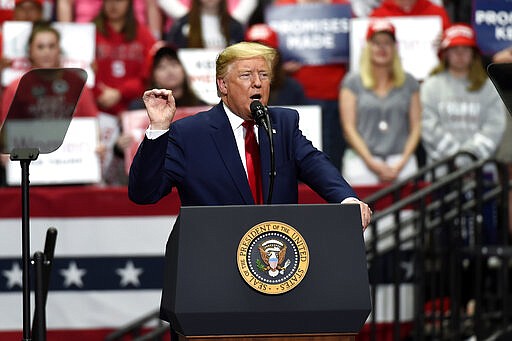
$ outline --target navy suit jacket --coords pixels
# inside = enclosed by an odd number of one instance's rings
[[[132,201],[142,204],[155,202],[170,192],[174,186],[178,189],[182,205],[198,206],[213,205],[250,205],[254,202],[229,120],[221,103],[208,111],[177,121],[172,124],[168,133],[154,140],[144,139],[135,156],[130,170],[129,185],[129,196]],[[295,110],[280,108],[269,108],[274,132],[273,137],[275,154],[276,174],[272,199],[272,204],[296,204],[298,200],[298,182],[302,180],[329,202],[339,203],[344,199],[355,194],[326,156],[315,148],[302,134],[298,127],[298,114]],[[171,286],[174,280],[171,268],[171,236],[167,244],[166,252],[160,318],[171,321],[173,303]],[[262,176],[264,199],[267,198],[270,172],[269,141],[264,130],[260,127],[258,132],[262,170]]]
[[[191,206],[226,205],[250,205],[254,202],[228,117],[221,103],[211,109],[172,123],[169,132],[154,140],[144,139],[135,156],[130,170],[129,185],[129,196],[132,201],[141,204],[154,203],[170,192],[173,187],[177,188],[182,205]],[[269,112],[272,121],[276,174],[272,196],[272,204],[296,204],[298,200],[298,184],[300,180],[307,184],[328,202],[337,203],[348,197],[357,196],[325,154],[315,148],[303,135],[298,126],[299,115],[295,110],[283,108],[270,108]],[[261,126],[258,131],[261,162],[264,200],[268,197],[270,166],[269,140],[264,130]]]

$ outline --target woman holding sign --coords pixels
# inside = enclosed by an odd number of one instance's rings
[[[79,78],[75,73],[63,73],[62,78],[53,79],[50,83],[46,78],[38,82],[36,76],[31,84],[31,91],[20,91],[18,95],[19,103],[23,103],[24,112],[14,111],[10,115],[14,114],[18,117],[31,118],[54,118],[61,117],[75,102],[81,88],[73,87],[73,83],[83,84],[84,80]],[[57,68],[61,67],[60,33],[47,22],[36,22],[33,26],[27,43],[28,57],[32,68]],[[85,86],[82,90],[74,111],[73,117],[95,117],[99,114],[91,90]],[[21,78],[15,80],[5,88],[2,99],[2,109],[0,113],[0,130],[8,114],[20,82]],[[5,184],[3,168],[10,158],[5,153],[0,159],[0,186]],[[97,152],[103,154],[101,145]]]
[[[32,68],[55,68],[62,67],[61,62],[60,33],[47,22],[36,22],[33,27],[27,43],[28,49],[28,57]],[[34,112],[43,108],[52,108],[54,111],[65,110],[58,107],[58,104],[66,105],[66,101],[59,99],[67,93],[58,89],[65,89],[66,85],[55,85],[50,89],[46,89],[44,96],[39,96],[36,102],[36,96],[33,94],[25,94],[33,97],[34,105],[34,109],[29,111]],[[84,87],[81,94],[75,109],[74,116],[89,117],[96,117],[98,112],[92,92],[89,88]],[[0,123],[3,122],[8,113],[12,101],[17,90],[20,79],[17,79],[7,86],[3,94],[2,103],[2,111],[0,117]],[[34,86],[34,93],[36,87]]]

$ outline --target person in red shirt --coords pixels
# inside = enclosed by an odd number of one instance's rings
[[[15,3],[14,9],[10,9],[7,14],[7,10],[0,9],[0,24],[7,20],[16,21],[23,21],[36,22],[42,20],[43,16],[43,0],[16,0]],[[11,65],[12,60],[3,57],[3,36],[0,30],[0,70]],[[3,15],[7,16],[3,17]]]
[[[101,111],[116,116],[128,108],[129,104],[144,92],[148,68],[146,64],[147,56],[151,48],[156,41],[147,27],[138,23],[135,17],[132,0],[103,0],[101,11],[94,20],[96,27],[96,83],[94,91],[98,107]]]
[[[115,118],[120,119],[121,114],[129,108],[130,104],[144,92],[146,83],[149,76],[148,60],[147,56],[156,41],[149,29],[137,21],[134,11],[133,0],[103,0],[101,10],[94,20],[96,28],[96,50],[95,65],[96,83],[94,89],[95,98],[100,112],[111,115]],[[124,150],[133,142],[133,135],[121,132],[121,123],[118,119],[118,127],[119,135],[112,147],[108,147],[106,153],[114,156],[111,161],[105,163],[103,175],[105,182],[110,185],[122,185],[128,182],[124,170]]]
[[[19,85],[21,78],[13,81],[5,88],[2,98],[0,117],[0,132],[8,114],[26,118],[39,118],[43,117],[56,118],[68,115],[71,106],[75,104],[75,99],[79,98],[74,109],[73,117],[96,117],[98,112],[92,92],[87,86],[77,87],[75,83],[82,85],[85,80],[80,78],[81,76],[72,72],[64,72],[61,78],[52,78],[51,81],[37,76],[31,78],[31,91],[20,92],[17,103],[22,103],[22,111],[15,109],[12,114],[9,111]],[[47,22],[35,22],[27,43],[28,55],[32,68],[56,68],[61,67],[60,57],[61,53],[59,32]],[[5,174],[4,167],[9,159],[8,154],[1,154],[0,159],[0,186],[5,185]],[[102,145],[97,149],[100,156],[104,153]]]
[[[376,8],[371,12],[370,17],[384,17],[407,16],[416,16],[437,15],[441,17],[443,30],[450,26],[450,18],[445,8],[437,5],[427,0],[383,0],[380,6]]]
[[[341,164],[341,160],[345,147],[345,142],[342,133],[341,124],[339,119],[338,98],[338,93],[339,85],[347,71],[347,65],[343,63],[323,65],[303,65],[295,61],[287,61],[283,63],[283,68],[295,79],[303,86],[309,104],[315,105],[320,105],[322,109],[322,141],[323,151],[327,154],[334,165],[339,168]],[[351,3],[346,0],[275,0],[274,5],[308,4],[317,3],[346,4]]]
[[[56,68],[61,67],[60,58],[61,51],[60,46],[60,33],[47,22],[36,22],[33,26],[28,42],[28,55],[32,68]],[[59,83],[49,86],[48,82],[39,82],[37,87],[34,83],[33,89],[37,88],[46,94],[43,96],[37,96],[32,93],[25,94],[28,114],[35,113],[39,116],[48,115],[54,117],[54,114],[47,112],[40,112],[44,108],[50,108],[52,112],[56,113],[65,111],[70,103],[69,98],[77,98],[77,94],[72,91],[59,91],[59,89],[74,89],[71,83],[81,81],[68,72],[62,79],[54,80]],[[74,117],[97,117],[98,111],[90,88],[84,87],[77,104],[74,113]],[[2,103],[2,110],[0,116],[0,122],[3,122],[7,116],[8,112],[17,90],[20,79],[16,79],[7,86],[3,94]]]

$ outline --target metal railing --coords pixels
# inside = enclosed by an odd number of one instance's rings
[[[511,316],[507,309],[510,296],[508,273],[508,265],[512,255],[512,250],[509,246],[508,217],[509,184],[507,167],[494,160],[477,161],[466,154],[458,154],[422,168],[418,173],[373,194],[364,199],[376,211],[365,236],[373,309],[362,338],[373,340],[384,339],[380,325],[389,326],[386,339],[398,340],[407,338],[417,340],[459,340],[473,336],[481,340],[506,330]],[[455,166],[463,158],[464,166],[459,168]]]

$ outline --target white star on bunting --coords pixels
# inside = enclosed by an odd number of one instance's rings
[[[143,273],[143,269],[141,268],[135,268],[133,262],[128,260],[124,268],[120,268],[116,269],[116,273],[121,277],[120,286],[125,287],[129,285],[127,284],[131,284],[136,287],[140,286],[139,276]]]
[[[7,279],[7,286],[10,290],[11,289],[15,286],[22,287],[22,271],[18,263],[14,262],[13,261],[11,270],[6,270],[2,271],[2,273]]]
[[[65,287],[69,287],[74,284],[75,285],[80,288],[83,287],[83,283],[82,278],[85,274],[87,271],[84,269],[79,269],[77,266],[76,262],[72,261],[73,262],[70,262],[68,267],[69,268],[60,270],[60,274],[65,278],[64,281],[64,285]]]

